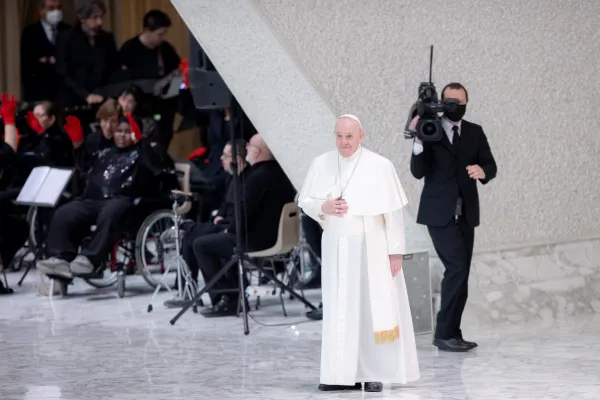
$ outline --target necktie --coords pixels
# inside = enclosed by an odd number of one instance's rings
[[[458,126],[453,126],[452,128],[453,132],[452,145],[453,148],[456,152],[458,150],[459,140],[460,137],[458,132],[459,130]]]
[[[57,37],[58,31],[57,27],[53,26],[51,29],[51,43],[54,44],[56,43],[56,39]]]

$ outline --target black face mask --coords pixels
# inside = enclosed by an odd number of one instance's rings
[[[453,122],[457,122],[461,120],[463,117],[466,111],[466,105],[457,105],[456,109],[453,111],[449,112],[445,112],[444,115],[447,119]]]

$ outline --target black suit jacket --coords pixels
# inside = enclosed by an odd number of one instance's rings
[[[469,165],[478,165],[485,171],[485,179],[479,181],[484,184],[496,177],[497,167],[485,134],[481,126],[462,119],[459,147],[455,153],[445,133],[441,142],[423,143],[423,152],[418,155],[412,154],[410,165],[412,175],[418,179],[425,178],[425,183],[421,196],[419,209],[417,217],[417,223],[429,226],[445,226],[453,220],[459,195],[463,200],[463,213],[466,223],[474,228],[480,224],[480,216],[478,190],[476,181],[470,178],[465,167]]]
[[[96,35],[93,47],[79,24],[67,31],[58,35],[56,60],[57,71],[62,80],[62,86],[59,92],[59,101],[64,107],[69,107],[86,104],[86,97],[97,89],[109,84],[118,64],[116,43],[113,34],[102,30]]]
[[[55,101],[59,86],[60,81],[56,69],[56,64],[52,64],[48,62],[44,63],[38,61],[43,57],[47,58],[56,57],[56,47],[54,43],[51,43],[47,36],[42,24],[39,20],[38,22],[26,26],[22,33],[20,47],[21,73],[23,92],[23,100],[30,102],[45,100]],[[59,34],[69,29],[71,26],[61,21],[56,27]]]
[[[242,216],[241,222],[244,240],[246,241],[246,251],[257,251],[267,249],[273,246],[277,239],[278,227],[282,209],[285,204],[294,201],[296,192],[293,186],[277,162],[273,160],[257,163],[252,166],[248,176],[243,184],[243,189],[241,206]]]

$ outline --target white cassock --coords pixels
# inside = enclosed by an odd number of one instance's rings
[[[391,276],[389,254],[405,254],[405,243],[403,213],[407,200],[391,161],[361,146],[351,157],[343,158],[336,149],[322,155],[313,161],[299,195],[298,204],[306,214],[320,223],[323,228],[322,245],[322,268],[323,324],[320,383],[331,385],[353,385],[359,382],[375,382],[405,384],[420,378],[413,326],[404,276],[401,270],[395,278]],[[326,198],[339,198],[341,191],[350,208],[344,217],[326,216],[322,219],[321,207]]]

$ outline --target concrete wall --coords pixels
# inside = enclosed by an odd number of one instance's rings
[[[334,145],[331,131],[336,116],[348,112],[358,114],[367,130],[366,146],[392,159],[409,196],[409,217],[413,222],[422,183],[413,179],[408,168],[411,145],[401,137],[407,110],[415,99],[418,84],[427,77],[428,45],[435,45],[434,81],[440,89],[448,81],[460,81],[468,87],[470,100],[465,118],[483,125],[499,167],[497,179],[481,189],[482,225],[476,232],[476,252],[481,253],[472,270],[486,319],[522,320],[537,316],[547,303],[552,315],[594,308],[589,301],[574,300],[573,292],[597,293],[600,276],[600,262],[597,257],[600,231],[600,169],[597,164],[600,153],[600,114],[595,110],[600,86],[595,76],[600,50],[597,17],[600,13],[600,2],[567,0],[534,1],[514,0],[508,4],[491,0],[455,0],[448,2],[429,0],[299,0],[171,0],[220,71],[259,131],[263,133],[295,185],[300,185],[311,158]],[[517,298],[513,295],[526,285],[576,276],[579,280],[567,289],[559,284],[530,289]],[[425,232],[412,224],[408,238],[412,249],[430,245]],[[520,265],[532,265],[525,280]],[[493,288],[501,294],[486,296]]]

